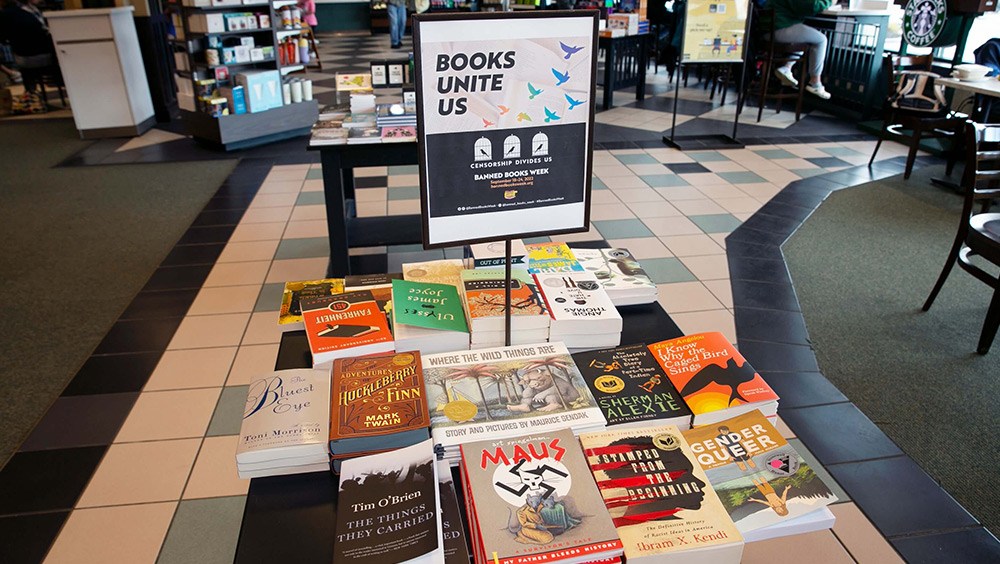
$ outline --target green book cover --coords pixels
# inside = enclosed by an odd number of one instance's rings
[[[397,323],[431,329],[468,332],[463,308],[456,287],[452,285],[394,279],[392,285],[393,307]]]

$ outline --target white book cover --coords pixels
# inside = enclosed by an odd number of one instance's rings
[[[473,268],[481,268],[500,267],[506,265],[506,246],[505,241],[494,241],[494,242],[474,244],[469,246],[471,255]],[[515,239],[511,241],[511,264],[524,266],[528,260],[526,258],[527,252],[523,242],[519,239]]]
[[[284,458],[292,458],[326,453],[329,431],[330,389],[330,374],[328,370],[295,369],[277,371],[252,381],[249,387],[236,455],[238,464],[261,462]]]
[[[534,275],[536,282],[542,293],[551,316],[550,335],[557,337],[564,335],[605,335],[611,333],[621,333],[623,324],[621,316],[593,273],[587,272],[565,272],[548,274],[540,273]]]
[[[595,275],[616,305],[626,305],[640,303],[648,303],[654,301],[657,294],[657,288],[639,263],[626,248],[579,249],[573,248],[572,252],[584,270]],[[645,297],[645,301],[635,301],[637,297]]]

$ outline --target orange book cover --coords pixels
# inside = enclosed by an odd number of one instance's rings
[[[371,344],[393,341],[386,317],[377,304],[371,292],[365,290],[344,293],[340,295],[304,300],[301,305],[303,319],[311,352],[314,356],[325,352],[346,349]]]
[[[706,332],[654,343],[648,346],[668,378],[674,385],[694,415],[721,410],[744,404],[779,400],[777,396],[764,380],[721,332]]]
[[[349,358],[335,359],[331,378],[331,416],[330,441],[390,434],[415,429],[429,427],[430,421],[426,402],[423,397],[424,389],[419,351],[410,351]]]

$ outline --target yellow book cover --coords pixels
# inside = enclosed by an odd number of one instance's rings
[[[337,278],[329,279],[285,282],[280,308],[278,324],[284,329],[300,329],[304,328],[301,308],[300,304],[302,300],[339,294],[344,292],[344,280]]]
[[[575,271],[583,271],[583,269],[566,243],[556,242],[540,243],[525,244],[525,248],[528,254],[528,270],[532,273],[545,273]]]

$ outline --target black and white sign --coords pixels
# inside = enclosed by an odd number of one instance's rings
[[[419,121],[421,201],[424,246],[428,248],[500,239],[586,231],[589,227],[589,208],[595,84],[597,12],[589,11],[517,14],[423,15],[416,17],[414,28]]]

